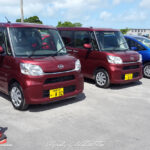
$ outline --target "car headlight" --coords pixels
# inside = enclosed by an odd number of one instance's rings
[[[27,75],[35,76],[39,76],[43,75],[43,71],[41,67],[37,65],[35,65],[28,63],[20,63],[20,65],[21,73]]]
[[[81,70],[81,66],[80,61],[78,58],[75,63],[75,69],[76,71],[80,71]]]
[[[143,55],[139,54],[139,58],[138,62],[142,62],[142,56]]]
[[[119,57],[108,55],[107,58],[108,62],[114,64],[122,64],[123,62],[121,58]]]

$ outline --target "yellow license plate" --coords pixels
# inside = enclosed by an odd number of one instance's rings
[[[49,96],[50,98],[54,98],[59,97],[64,95],[64,88],[59,88],[55,89],[49,90]]]
[[[131,73],[129,74],[125,74],[125,80],[132,80],[133,78],[133,74]]]

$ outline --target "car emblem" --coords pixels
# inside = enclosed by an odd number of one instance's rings
[[[60,64],[57,66],[59,69],[63,69],[64,67],[64,65]]]
[[[131,55],[130,60],[134,60],[134,56],[133,58]]]

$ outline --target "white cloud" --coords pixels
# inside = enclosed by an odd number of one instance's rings
[[[105,7],[107,2],[107,0],[103,1],[104,0],[86,0],[86,3],[85,0],[56,0],[52,2],[49,6],[48,10],[51,10],[51,12],[55,12],[55,13],[59,11],[63,11],[62,10],[66,12],[65,16],[64,17],[68,19],[74,19],[78,18],[85,13],[88,13],[90,11],[95,11],[95,9]],[[86,15],[87,17],[87,14]]]
[[[121,4],[119,3],[125,2],[129,3],[134,1],[136,0],[113,0],[113,4],[116,5]]]
[[[149,10],[143,9],[144,8],[150,8],[150,0],[140,0],[142,1],[136,4],[136,8],[132,8],[132,3],[131,6],[127,7],[126,11],[124,10],[120,10],[117,15],[114,10],[117,5],[123,5],[127,2],[129,4],[133,2],[137,2],[137,0],[86,0],[24,0],[24,14],[25,18],[35,15],[39,16],[40,19],[46,24],[51,24],[56,25],[58,21],[65,21],[80,22],[84,25],[91,26],[99,26],[100,22],[102,22],[111,27],[111,23],[116,24],[119,22],[123,24],[131,24],[132,21],[136,24],[140,24],[138,23],[145,21],[147,17],[148,19]],[[14,21],[18,18],[20,18],[20,0],[0,0],[0,22],[6,15],[10,21],[14,20]],[[130,7],[131,10],[129,10],[129,7]],[[112,6],[110,5],[113,4]]]
[[[20,10],[18,7],[14,6],[12,11],[12,6],[2,6],[4,7],[0,7],[0,14],[3,16],[11,16],[9,17],[15,16],[19,16]]]
[[[145,12],[141,11],[137,11],[133,10],[135,11],[132,10],[126,13],[124,13],[115,18],[114,21],[118,21],[117,20],[120,22],[123,22],[132,23],[130,22],[134,23],[133,22],[139,23],[137,22],[145,21],[147,18],[147,14]]]
[[[13,17],[11,16],[18,16],[19,12],[19,4],[20,4],[18,0],[0,0],[0,13],[2,17],[0,18],[4,18],[5,16],[9,18],[11,17],[9,16]]]
[[[24,6],[24,13],[26,16],[30,16],[37,15],[42,13],[43,10],[44,12],[44,5],[43,5],[40,3],[29,3],[29,4]]]
[[[120,0],[113,0],[113,4],[116,5],[117,5],[122,1]]]
[[[31,16],[36,15],[40,17],[41,18],[46,18],[50,17],[55,18],[60,18],[65,20],[69,20],[71,21],[75,19],[78,20],[84,20],[84,17],[86,17],[86,21],[87,19],[86,15],[87,16],[89,16],[89,13],[95,11],[98,9],[105,8],[107,5],[108,0],[103,1],[103,0],[59,0],[25,0],[23,1],[24,5],[24,14],[25,18]],[[0,16],[7,16],[11,18],[20,18],[20,0],[0,0]]]
[[[106,20],[110,18],[112,14],[106,11],[104,11],[100,13],[100,19],[105,20]]]
[[[150,8],[150,0],[143,0],[140,2],[140,6],[146,8]]]
[[[15,5],[20,3],[20,1],[18,0],[0,0],[0,4],[1,6],[10,5]]]

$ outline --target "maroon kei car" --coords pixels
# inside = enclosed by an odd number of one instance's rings
[[[84,76],[88,78],[95,79],[96,85],[100,87],[104,88],[108,87],[111,83],[116,84],[127,83],[137,81],[142,78],[142,65],[141,67],[142,57],[138,53],[134,51],[130,51],[125,40],[123,36],[119,30],[111,29],[93,28],[77,27],[75,28],[58,28],[59,31],[65,43],[68,52],[80,60],[82,68],[82,72]]]
[[[66,50],[58,32],[55,28],[48,26],[33,24],[22,24],[0,23],[0,91],[6,94],[10,95],[11,102],[15,108],[21,110],[26,109],[29,104],[38,104],[52,102],[72,97],[74,97],[83,91],[83,78],[80,72],[81,68],[80,61],[74,57],[67,54]],[[47,35],[44,37],[47,38],[46,43],[43,38],[43,35]]]

